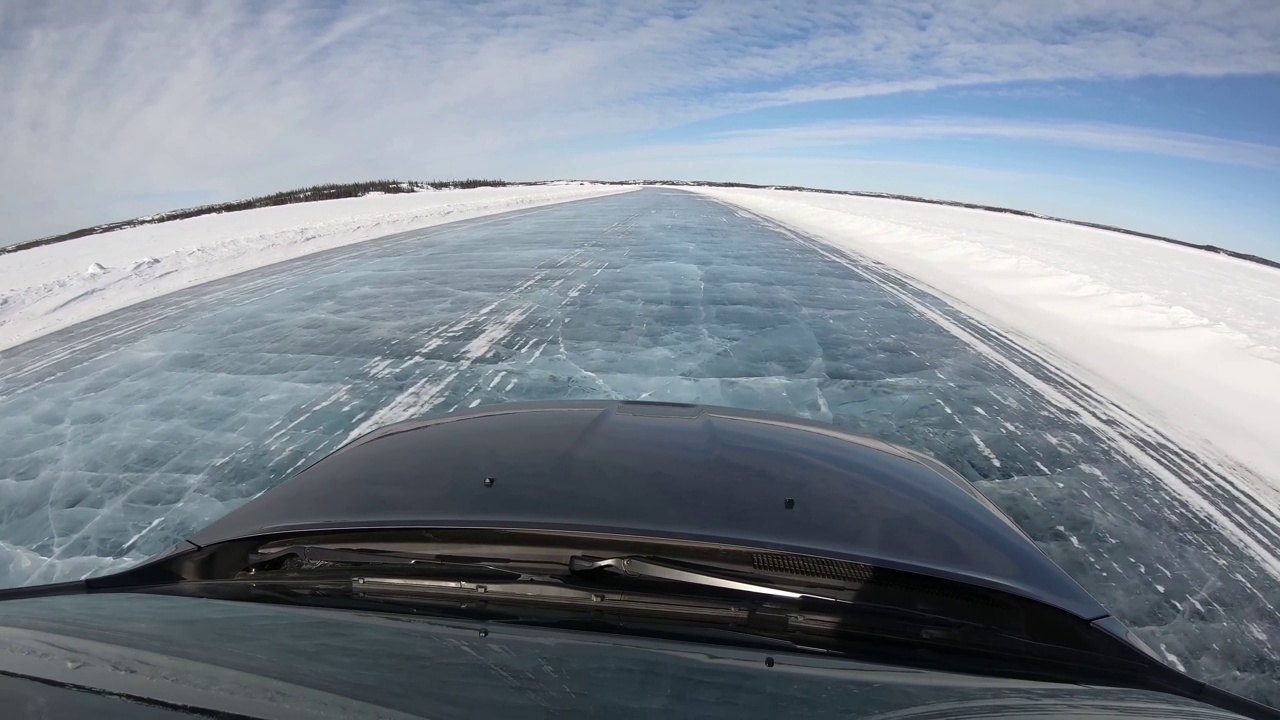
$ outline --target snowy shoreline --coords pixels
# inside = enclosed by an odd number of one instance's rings
[[[178,290],[278,262],[395,233],[516,210],[633,191],[635,187],[575,184],[478,188],[383,195],[278,206],[133,227],[0,255],[0,351],[89,319]]]
[[[1036,345],[1046,356],[1192,446],[1222,460],[1228,471],[1244,479],[1255,502],[1280,507],[1280,451],[1273,439],[1280,422],[1280,270],[1247,261],[1129,235],[1032,218],[999,215],[983,211],[892,200],[783,191],[708,187],[689,189],[798,229],[830,244],[882,263],[950,301]]]

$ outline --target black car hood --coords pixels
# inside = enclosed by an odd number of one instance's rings
[[[198,547],[235,539],[307,530],[397,527],[448,528],[530,528],[695,540],[840,558],[975,583],[1031,597],[1090,620],[1109,614],[1049,559],[1020,530],[955,472],[921,454],[814,422],[724,408],[653,403],[571,402],[504,405],[388,426],[360,438],[189,538]]]

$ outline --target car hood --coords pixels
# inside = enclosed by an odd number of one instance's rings
[[[569,402],[504,405],[387,426],[351,443],[188,539],[199,547],[235,539],[304,531],[368,528],[520,528],[683,539],[845,559],[983,585],[1031,597],[1090,620],[1106,616],[1106,610],[1049,559],[1019,529],[957,473],[922,454],[819,423],[726,408],[658,403]]]

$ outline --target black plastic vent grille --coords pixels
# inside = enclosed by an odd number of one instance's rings
[[[871,580],[874,570],[871,566],[855,563],[814,557],[761,553],[753,553],[752,558],[753,569],[761,571],[805,577],[829,579],[847,582],[866,582]]]

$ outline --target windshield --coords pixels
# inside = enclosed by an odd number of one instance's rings
[[[108,576],[193,542],[230,514],[262,500],[259,529],[380,504],[359,517],[413,524],[483,478],[498,484],[467,519],[488,527],[555,520],[595,527],[656,507],[673,535],[733,531],[735,543],[799,543],[833,556],[889,547],[992,584],[1055,574],[1058,597],[1108,613],[1175,671],[1280,708],[1280,129],[1280,8],[1267,0],[1106,3],[686,0],[633,4],[468,2],[133,4],[0,1],[0,590]],[[341,509],[324,508],[325,494],[273,505],[272,492],[348,443],[390,424],[527,402],[581,400],[676,403],[773,413],[900,446],[956,472],[963,491],[924,493],[887,480],[851,491],[836,455],[771,454],[700,420],[650,440],[666,452],[725,459],[714,477],[654,470],[654,448],[629,435],[579,465],[558,491],[518,481],[554,477],[574,455],[536,431],[484,445],[446,471],[438,458],[417,460],[417,504],[365,491],[360,468],[349,471]],[[1025,533],[1015,551],[984,554],[947,532],[966,513]],[[767,513],[725,488],[732,480],[770,498]],[[644,472],[682,480],[652,493]],[[976,556],[1019,559],[995,570]],[[596,425],[574,431],[584,443],[604,431]]]
[[[738,649],[711,635],[699,641],[675,641],[445,620],[140,595],[27,599],[0,604],[0,671],[33,670],[31,657],[39,657],[42,676],[84,687],[144,696],[168,703],[272,717],[287,713],[338,713],[346,717],[478,717],[511,714],[539,716],[565,713],[640,718],[668,712],[680,717],[931,718],[978,712],[986,716],[1035,717],[1071,707],[1075,717],[1224,718],[1235,716],[1155,693],[1066,686],[916,670],[802,654],[782,648]]]

